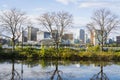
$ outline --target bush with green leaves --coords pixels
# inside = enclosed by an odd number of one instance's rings
[[[27,46],[28,47],[23,48],[23,51],[26,53],[27,57],[32,57],[32,54],[35,53],[35,49],[31,47]]]
[[[0,43],[0,53],[3,53],[2,45]]]
[[[2,50],[2,45],[0,43],[0,50]]]
[[[54,48],[47,48],[49,49],[45,49],[44,56],[45,57],[56,57],[57,55],[57,50]]]
[[[42,44],[39,56],[44,57],[45,52],[45,48]]]
[[[100,46],[98,45],[95,46],[87,47],[87,51],[93,52],[94,51],[100,51]]]

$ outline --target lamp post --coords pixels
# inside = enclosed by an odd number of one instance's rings
[[[23,31],[23,26],[22,29],[22,51],[23,49],[23,40],[24,42],[23,34],[24,36]]]

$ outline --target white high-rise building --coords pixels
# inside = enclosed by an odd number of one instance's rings
[[[102,40],[102,37],[100,33],[101,33],[101,30],[97,30],[95,31],[94,29],[91,35],[92,36],[91,39],[92,42],[90,42],[94,44],[92,45],[99,45],[101,40]],[[103,34],[106,35],[106,33]],[[104,42],[106,42],[105,40]]]
[[[37,41],[40,41],[44,39],[50,39],[50,32],[42,31],[38,31],[37,34]]]

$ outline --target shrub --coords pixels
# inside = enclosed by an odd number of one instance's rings
[[[45,50],[44,46],[41,46],[41,48],[39,56],[44,57],[45,51]]]
[[[2,44],[0,44],[0,50],[2,50]]]
[[[96,51],[100,51],[100,46],[98,45],[94,46],[92,46],[87,48],[87,51],[91,51],[89,52]]]
[[[35,49],[31,47],[28,46],[23,49],[23,50],[27,56],[28,57],[32,57],[32,54],[35,53]]]
[[[44,52],[44,57],[49,57],[47,58],[53,57],[57,57],[57,52],[55,48],[47,48],[49,49],[45,49]]]
[[[0,53],[3,53],[2,45],[0,43]]]

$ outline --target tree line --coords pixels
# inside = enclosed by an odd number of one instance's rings
[[[73,15],[67,12],[61,11],[57,12],[47,12],[42,14],[36,18],[37,21],[39,25],[45,27],[47,31],[51,33],[51,37],[54,41],[58,49],[59,42],[60,42],[64,32],[65,32],[65,30],[73,25]],[[102,51],[103,50],[103,46],[105,41],[108,37],[112,30],[117,29],[115,28],[119,27],[120,21],[117,15],[113,14],[110,10],[106,9],[99,9],[94,12],[93,11],[93,16],[91,18],[91,22],[87,24],[86,23],[87,29],[91,32],[89,33],[93,34],[93,30],[96,31],[99,29],[100,31],[96,36],[101,46]],[[15,8],[13,9],[11,9],[6,11],[2,11],[2,13],[0,15],[0,24],[3,31],[5,31],[9,32],[7,33],[12,35],[11,40],[12,40],[13,52],[15,49],[15,45],[16,45],[15,41],[19,38],[22,33],[22,27],[24,27],[29,20],[28,19],[27,15],[22,11]],[[55,33],[57,34],[52,34]],[[100,35],[101,37],[98,36]]]

